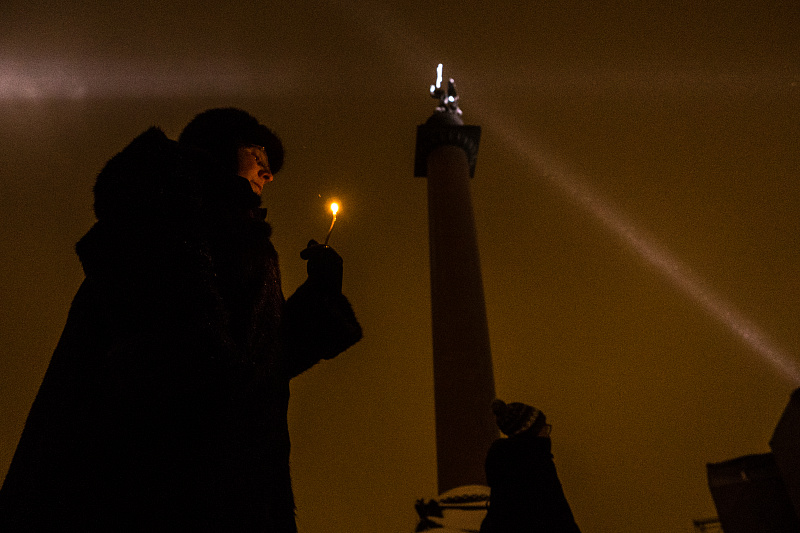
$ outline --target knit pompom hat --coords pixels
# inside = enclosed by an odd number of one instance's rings
[[[492,404],[492,410],[496,417],[498,426],[502,433],[510,437],[517,435],[530,429],[534,434],[538,434],[539,432],[546,423],[546,418],[543,412],[529,405],[523,403],[513,402],[508,404],[497,398]]]

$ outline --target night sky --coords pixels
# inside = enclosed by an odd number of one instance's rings
[[[327,201],[336,197],[342,206],[330,243],[345,259],[344,289],[364,326],[365,340],[332,361],[324,362],[293,381],[290,414],[293,477],[301,532],[411,532],[416,524],[413,501],[437,496],[429,297],[426,183],[413,175],[415,128],[429,117],[437,103],[427,94],[440,62],[457,84],[465,123],[482,126],[482,139],[472,186],[498,397],[541,407],[551,424],[555,462],[575,517],[584,532],[690,532],[692,520],[716,515],[706,480],[705,464],[769,450],[769,440],[792,391],[800,384],[800,279],[800,2],[790,1],[549,2],[407,1],[393,5],[366,0],[267,2],[49,2],[4,0],[0,6],[0,261],[0,480],[4,476],[83,273],[72,246],[93,224],[92,185],[104,163],[147,127],[158,125],[173,139],[195,114],[212,106],[242,106],[280,134],[287,148],[287,163],[263,194],[281,261],[284,291],[288,296],[306,278],[299,252],[310,238],[323,239],[330,223]]]

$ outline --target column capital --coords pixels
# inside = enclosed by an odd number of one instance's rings
[[[417,127],[416,149],[414,171],[414,177],[427,177],[427,157],[434,149],[440,146],[449,145],[460,147],[466,152],[469,165],[469,176],[473,178],[476,164],[481,132],[480,126],[459,124],[460,120],[453,120],[458,118],[449,113],[436,112],[426,123]]]

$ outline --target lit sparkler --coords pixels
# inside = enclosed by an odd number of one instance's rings
[[[326,237],[324,243],[327,247],[328,242],[336,221],[339,208],[338,203],[334,202],[330,204],[330,209],[332,213],[332,222]]]

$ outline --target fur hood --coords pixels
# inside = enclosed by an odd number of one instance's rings
[[[160,128],[152,127],[134,139],[130,144],[108,161],[98,176],[94,188],[94,211],[98,221],[77,244],[76,250],[87,274],[99,274],[108,269],[126,271],[139,267],[155,254],[175,259],[175,254],[191,248],[191,256],[204,255],[202,237],[224,226],[255,220],[263,221],[265,210],[259,209],[260,197],[253,192],[245,179],[234,175],[229,180],[220,178],[228,174],[198,151],[186,147],[168,138]],[[269,237],[271,229],[266,222],[260,222],[261,230]]]

